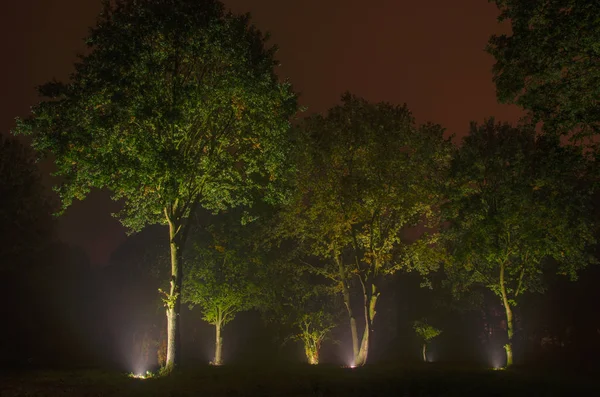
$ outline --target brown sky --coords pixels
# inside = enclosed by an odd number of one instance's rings
[[[281,48],[278,57],[282,64],[278,74],[289,78],[301,95],[301,103],[309,108],[309,112],[321,112],[335,104],[341,93],[347,90],[372,101],[406,102],[419,122],[430,121],[441,124],[460,137],[466,133],[470,120],[480,121],[493,114],[498,120],[515,121],[519,114],[516,108],[497,104],[491,77],[492,58],[483,51],[487,38],[502,28],[496,22],[497,9],[485,0],[227,0],[225,4],[237,12],[251,12],[255,25],[272,33],[272,41]],[[100,0],[4,0],[0,17],[0,131],[5,134],[13,125],[14,116],[27,114],[30,105],[36,102],[34,87],[53,78],[66,79],[71,70],[75,54],[83,49],[82,41],[100,9]],[[110,213],[117,208],[104,194],[94,193],[84,202],[75,204],[60,221],[59,234],[66,242],[83,246],[95,264],[106,263],[113,249],[125,239],[124,231]]]

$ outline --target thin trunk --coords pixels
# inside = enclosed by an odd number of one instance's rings
[[[221,334],[223,321],[223,313],[221,309],[217,307],[217,319],[215,323],[215,355],[212,364],[215,365],[222,365],[222,344],[223,342]]]
[[[223,340],[221,335],[222,323],[221,319],[220,319],[216,322],[215,327],[216,331],[215,348],[215,355],[213,363],[215,365],[222,365],[222,348]]]
[[[168,219],[169,223],[170,248],[171,254],[171,277],[169,294],[166,300],[167,330],[167,356],[165,366],[166,372],[170,372],[180,363],[180,329],[179,331],[181,296],[182,278],[183,274],[181,252],[181,243],[178,235],[179,231],[179,226],[174,223],[171,219]]]
[[[427,362],[427,358],[426,354],[427,344],[425,343],[423,343],[422,349],[422,353],[423,361],[426,362]]]
[[[513,340],[513,315],[507,295],[505,281],[505,264],[503,263],[500,269],[500,286],[503,304],[505,309],[506,316],[507,322],[507,331],[508,341],[505,346],[506,356],[507,357],[506,364],[507,368],[513,364],[513,348],[512,344]]]
[[[356,320],[351,304],[350,293],[347,281],[346,272],[340,259],[336,254],[335,259],[338,268],[339,274],[342,281],[343,297],[344,303],[347,310],[349,316],[351,332],[353,352],[353,361],[352,365],[356,365],[357,360],[359,355],[359,349],[358,334]]]

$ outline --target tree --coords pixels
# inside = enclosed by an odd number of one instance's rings
[[[336,325],[332,315],[321,308],[301,315],[295,323],[300,332],[293,337],[303,343],[306,357],[309,364],[314,365],[319,364],[319,356],[322,342],[326,339],[331,331]]]
[[[600,134],[600,45],[600,24],[597,17],[600,13],[600,3],[592,1],[562,0],[494,0],[500,11],[499,21],[510,21],[512,33],[491,36],[486,50],[497,59],[493,70],[498,99],[503,103],[515,103],[531,114],[535,122],[543,121],[545,130],[563,133],[575,132],[580,136]]]
[[[451,258],[445,269],[460,283],[459,287],[464,289],[474,285],[482,285],[500,297],[506,316],[507,338],[506,346],[507,366],[512,365],[514,328],[513,309],[526,292],[543,292],[543,275],[549,271],[553,263],[558,263],[560,273],[575,278],[578,270],[593,261],[587,250],[595,243],[593,222],[590,216],[591,190],[585,179],[588,165],[580,147],[561,145],[557,137],[537,134],[531,126],[514,128],[507,124],[495,124],[493,119],[480,126],[473,123],[469,134],[464,140],[462,147],[456,151],[452,166],[451,191],[445,210],[447,227],[444,231],[444,239],[448,245]]]
[[[306,256],[317,258],[317,264],[306,263],[315,272],[334,281],[342,297],[349,316],[353,347],[354,365],[362,365],[366,362],[380,291],[379,285],[382,278],[401,269],[417,269],[426,272],[429,264],[419,259],[415,248],[426,244],[427,234],[415,232],[410,236],[403,235],[409,228],[425,224],[433,218],[441,196],[438,183],[449,158],[449,142],[444,140],[442,127],[431,124],[416,127],[412,116],[407,108],[384,103],[373,104],[346,93],[342,98],[342,104],[331,109],[326,116],[318,115],[308,119],[301,127],[296,160],[298,171],[295,183],[296,195],[281,214],[280,235],[298,240]],[[352,302],[352,284],[355,280],[359,283],[364,321],[362,338],[359,343],[358,328]]]
[[[187,275],[183,288],[183,301],[190,304],[190,309],[198,305],[202,313],[202,319],[215,327],[215,355],[212,364],[217,365],[223,365],[222,350],[223,343],[222,330],[225,325],[232,321],[239,312],[248,310],[255,306],[257,293],[255,281],[253,277],[255,267],[260,263],[260,258],[254,255],[242,244],[244,241],[242,236],[245,231],[241,230],[242,226],[234,227],[227,225],[213,223],[208,229],[208,235],[198,239],[190,256],[186,261],[186,269]]]
[[[64,179],[58,190],[65,209],[76,199],[82,199],[94,188],[106,188],[112,191],[114,200],[122,200],[124,207],[117,217],[133,232],[152,224],[168,225],[171,256],[170,288],[165,299],[168,328],[166,371],[171,371],[179,360],[179,314],[182,279],[182,254],[189,230],[187,219],[197,207],[217,212],[239,204],[251,205],[259,194],[266,201],[276,201],[284,167],[289,120],[296,110],[296,99],[289,84],[279,82],[273,71],[275,48],[266,46],[267,37],[250,24],[249,15],[237,16],[226,12],[218,0],[119,0],[106,3],[97,25],[87,38],[88,54],[82,57],[68,83],[51,82],[40,87],[39,92],[45,99],[34,107],[29,118],[18,123],[15,133],[31,135],[36,150],[54,155],[58,174]]]
[[[441,330],[436,328],[429,324],[424,318],[423,320],[415,321],[413,324],[413,328],[415,332],[420,340],[422,344],[422,357],[424,362],[427,362],[427,344],[433,339],[440,335],[442,332]]]
[[[41,183],[34,156],[31,150],[14,139],[6,138],[0,135],[0,238],[2,242],[0,249],[0,269],[6,271],[12,271],[24,265],[30,266],[50,240],[52,228],[51,214],[53,209]]]
[[[286,335],[284,343],[290,340],[302,342],[307,362],[312,365],[319,364],[320,350],[322,344],[337,325],[341,308],[338,301],[331,297],[335,292],[329,280],[311,273],[303,264],[303,260],[298,257],[300,253],[296,250],[284,251],[271,248],[270,259],[258,274],[261,284],[259,298],[263,314],[271,322],[276,323],[285,330]]]

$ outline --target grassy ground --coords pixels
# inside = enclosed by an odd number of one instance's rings
[[[462,369],[432,366],[411,369],[374,366],[354,369],[321,366],[315,367],[306,366],[278,368],[224,367],[203,367],[192,370],[183,370],[167,378],[141,379],[131,379],[126,374],[95,371],[67,371],[7,372],[0,374],[0,397],[27,396],[221,396],[384,396],[414,397],[419,396],[512,396],[587,396],[600,395],[600,382],[594,374],[580,375],[557,372],[521,370],[497,371],[481,369]]]

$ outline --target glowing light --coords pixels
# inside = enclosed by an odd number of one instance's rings
[[[153,377],[153,376],[152,372],[148,371],[145,372],[147,373],[131,373],[130,372],[129,377],[136,379],[141,379],[143,380],[148,379]]]

